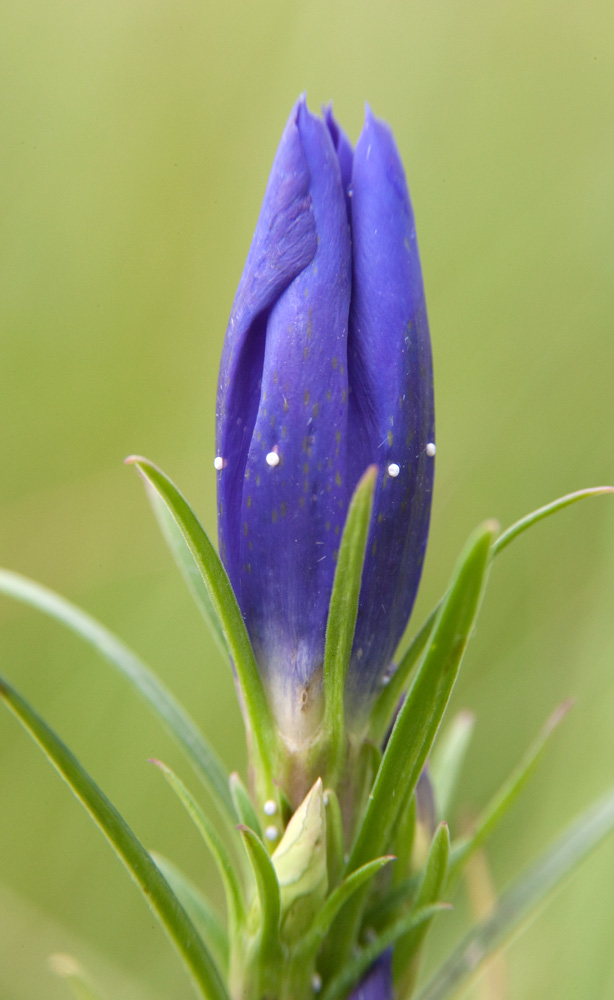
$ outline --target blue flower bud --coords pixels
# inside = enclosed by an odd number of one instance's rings
[[[373,965],[360,984],[351,995],[349,1000],[393,1000],[392,950],[388,949]]]
[[[217,402],[218,525],[221,553],[247,626],[280,730],[289,745],[299,746],[313,734],[321,716],[322,674],[326,620],[340,538],[352,492],[367,467],[375,462],[381,470],[377,485],[348,683],[349,724],[362,718],[406,625],[418,586],[427,539],[433,476],[434,430],[431,351],[414,222],[402,165],[390,129],[368,112],[355,152],[328,109],[324,120],[311,114],[301,98],[290,115],[273,166],[256,230],[232,310],[222,355]]]

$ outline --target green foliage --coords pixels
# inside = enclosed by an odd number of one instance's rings
[[[335,784],[343,767],[346,742],[346,728],[344,716],[344,702],[345,684],[355,630],[361,582],[378,468],[373,465],[365,472],[356,489],[349,507],[339,550],[328,615],[324,663],[324,734],[327,783]]]
[[[184,963],[198,992],[208,1000],[229,1000],[226,988],[209,952],[186,912],[150,856],[117,810],[61,741],[20,695],[5,680],[0,680],[0,697],[29,732],[100,828],[117,854],[165,929]]]
[[[121,816],[51,729],[7,683],[0,683],[0,696],[36,740],[107,837],[173,941],[199,996],[211,1000],[275,998],[279,1000],[307,1000],[317,988],[323,1000],[344,1000],[378,957],[393,946],[395,979],[399,997],[414,996],[423,941],[438,914],[450,907],[446,899],[470,855],[483,844],[523,789],[569,704],[557,708],[516,768],[480,814],[470,833],[451,842],[447,822],[432,830],[414,791],[429,757],[436,811],[441,818],[449,810],[473,727],[473,718],[462,713],[437,737],[482,600],[492,557],[534,524],[572,502],[605,490],[585,491],[561,499],[519,522],[497,539],[494,522],[487,522],[471,536],[454,570],[449,587],[375,704],[371,724],[360,737],[345,724],[344,681],[352,641],[374,482],[371,471],[359,483],[343,537],[330,610],[324,673],[324,737],[318,751],[330,785],[324,793],[320,777],[293,814],[284,787],[272,784],[278,747],[251,645],[223,569],[195,515],[170,481],[151,462],[137,461],[178,561],[234,662],[247,716],[255,792],[234,772],[228,781],[221,765],[190,719],[140,659],[90,616],[40,586],[9,572],[0,571],[0,590],[43,611],[79,634],[128,679],[187,751],[216,804],[226,829],[223,837],[183,781],[167,766],[154,760],[199,831],[218,868],[225,891],[227,928],[201,891],[172,861],[146,852]],[[419,1000],[449,999],[614,826],[614,800],[610,794],[580,818],[540,860],[504,893],[493,915],[473,928],[418,995]],[[405,695],[382,753],[371,740],[391,714],[390,691]],[[78,966],[64,963],[64,973],[77,998],[98,1000]]]

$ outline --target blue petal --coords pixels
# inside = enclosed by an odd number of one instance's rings
[[[296,222],[302,241],[292,241],[292,254],[284,254],[284,278],[262,304],[261,274],[278,269],[279,247],[267,242],[269,222],[259,221],[262,264],[256,274],[249,261],[237,297],[237,314],[250,316],[250,328],[237,338],[247,353],[250,339],[257,343],[250,358],[231,357],[223,372],[234,398],[227,400],[219,453],[228,463],[221,473],[220,500],[227,506],[222,515],[226,562],[259,662],[272,696],[277,721],[289,742],[302,742],[319,720],[325,626],[338,545],[347,505],[345,444],[347,435],[347,339],[351,277],[350,235],[339,164],[328,128],[299,101],[279,151],[293,163],[293,205],[306,206],[312,228]],[[256,311],[243,287],[253,288],[259,304]],[[240,459],[232,479],[229,468]],[[243,424],[235,430],[237,413]]]
[[[393,1000],[392,955],[392,950],[388,949],[373,965],[361,983],[351,995],[348,1000]]]
[[[218,522],[220,550],[233,585],[238,582],[240,559],[237,529],[240,516],[245,465],[258,409],[266,327],[269,313],[280,295],[313,258],[317,248],[317,236],[309,189],[310,176],[297,126],[299,103],[291,114],[283,134],[273,165],[255,233],[234,302],[223,348],[218,384],[216,411],[216,453],[224,462],[223,474],[218,475]]]
[[[352,298],[348,352],[350,395],[348,438],[349,482],[354,485],[370,463],[376,461],[382,470],[376,493],[348,685],[354,714],[365,707],[396,647],[411,613],[422,569],[428,533],[434,466],[425,446],[434,443],[434,411],[431,350],[422,277],[413,215],[402,164],[390,129],[367,110],[365,123],[353,157],[351,216],[353,248]],[[391,463],[400,467],[395,479],[387,471]]]
[[[332,114],[332,101],[325,110],[325,120],[330,133],[338,157],[348,216],[351,217],[351,183],[353,164],[353,149],[347,136]]]

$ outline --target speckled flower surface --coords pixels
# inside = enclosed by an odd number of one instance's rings
[[[276,155],[253,241],[234,303],[223,350],[217,398],[217,453],[220,551],[242,610],[281,731],[291,743],[308,739],[319,719],[326,620],[340,538],[353,489],[369,464],[378,464],[379,472],[348,683],[348,702],[356,718],[361,716],[389,662],[411,612],[421,572],[428,531],[433,474],[434,428],[431,351],[414,222],[403,169],[390,129],[368,111],[355,151],[328,109],[323,119],[311,113],[302,98],[292,111]]]

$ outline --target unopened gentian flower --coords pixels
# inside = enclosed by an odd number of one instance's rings
[[[347,686],[348,729],[360,728],[408,620],[419,584],[428,533],[435,449],[431,350],[414,220],[403,168],[390,128],[369,111],[354,151],[328,108],[323,119],[311,113],[302,97],[293,109],[277,151],[254,236],[232,310],[223,351],[217,397],[217,454],[220,550],[252,641],[280,732],[290,749],[311,740],[322,713],[322,672],[327,614],[340,539],[352,493],[369,464],[379,469]]]

